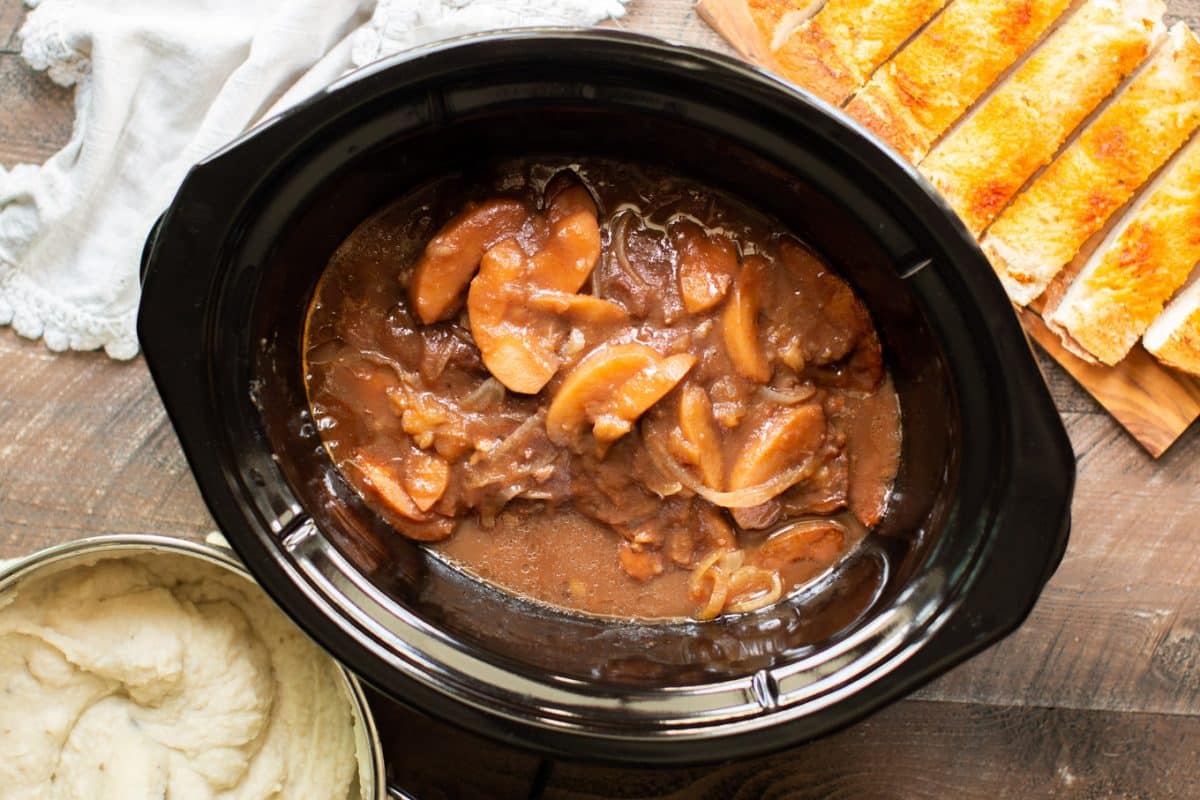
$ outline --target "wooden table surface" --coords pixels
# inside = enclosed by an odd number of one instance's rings
[[[547,762],[481,741],[410,713],[381,706],[395,778],[423,798],[492,797],[599,798],[604,797],[869,798],[1200,797],[1200,429],[1193,427],[1160,461],[1153,461],[1054,364],[1038,354],[1077,454],[1078,477],[1069,550],[1029,620],[1009,638],[915,694],[841,733],[768,759],[689,770],[617,770],[587,765]],[[142,360],[116,364],[97,352],[56,354],[0,328],[0,558],[17,556],[57,542],[103,533],[140,532],[199,538],[214,528]],[[68,140],[72,94],[29,70],[19,56],[16,34],[23,12],[17,0],[0,0],[0,165],[42,160]],[[691,12],[688,0],[635,0],[619,26],[719,50],[728,48]],[[1200,24],[1200,0],[1173,0],[1174,14]]]

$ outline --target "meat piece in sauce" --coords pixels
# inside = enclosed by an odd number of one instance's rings
[[[655,514],[661,504],[661,497],[648,488],[639,479],[635,462],[642,457],[636,441],[631,438],[623,438],[613,445],[602,459],[589,449],[579,453],[571,461],[571,497],[573,503],[581,513],[593,519],[615,526],[629,523]]]
[[[681,220],[671,226],[670,234],[677,253],[677,268],[680,294],[684,308],[689,314],[698,314],[711,310],[724,300],[738,270],[738,255],[735,243],[726,236],[707,234],[701,227],[688,220]]]
[[[462,466],[463,486],[463,500],[470,507],[477,508],[485,523],[490,523],[504,506],[514,499],[521,497],[552,502],[562,502],[570,496],[570,476],[567,467],[568,456],[554,445],[546,434],[543,415],[540,411],[522,423],[502,440],[476,455]]]
[[[779,244],[779,268],[770,284],[771,304],[763,309],[766,320],[765,338],[778,359],[798,373],[808,372],[824,384],[874,392],[884,375],[879,342],[866,309],[844,280],[838,277],[809,249],[788,238],[783,238]]]
[[[736,533],[720,511],[710,504],[695,498],[676,497],[669,498],[655,508],[649,516],[615,527],[625,540],[622,545],[621,567],[634,578],[645,581],[649,565],[658,564],[656,575],[660,573],[665,559],[682,568],[690,568],[714,551],[728,551],[736,548]],[[652,558],[634,558],[633,554],[655,554]]]

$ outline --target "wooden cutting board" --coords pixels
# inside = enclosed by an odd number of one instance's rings
[[[1026,308],[1017,308],[1017,312],[1029,336],[1035,341],[1070,374],[1155,458],[1161,456],[1200,416],[1200,381],[1162,365],[1138,344],[1127,358],[1114,367],[1091,364],[1064,350],[1057,335],[1049,330],[1037,312]],[[768,48],[751,16],[746,0],[698,0],[696,12],[750,63],[768,70],[773,68]]]

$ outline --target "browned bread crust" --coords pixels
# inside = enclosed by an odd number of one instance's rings
[[[936,147],[920,166],[922,173],[940,190],[974,235],[979,236],[1003,210],[1029,177],[1050,161],[1066,139],[1146,55],[1160,30],[1164,6],[1160,0],[1088,0],[1002,85]]]
[[[822,9],[799,26],[774,53],[775,64],[780,74],[831,103],[841,104],[865,83],[875,69],[892,55],[914,33],[945,5],[946,0],[829,0]]]
[[[1200,377],[1200,275],[1191,286],[1180,294],[1155,321],[1142,339],[1146,349],[1165,363]]]
[[[895,56],[879,70],[847,106],[847,111],[914,163],[919,162],[937,140],[1048,30],[1070,5],[1070,0],[956,0]]]
[[[992,225],[982,245],[1015,302],[1026,304],[1038,296],[1081,248],[1186,141],[1200,124],[1200,41],[1180,22],[1146,67],[1098,117]]]
[[[1151,188],[1142,202],[1129,213],[1102,248],[1090,259],[1047,320],[1103,364],[1114,365],[1126,355],[1184,283],[1200,258],[1200,137],[1189,143]]]

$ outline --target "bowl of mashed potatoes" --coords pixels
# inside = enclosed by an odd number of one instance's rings
[[[0,784],[7,799],[70,798],[137,800],[168,797],[261,800],[268,798],[319,798],[381,800],[387,796],[382,756],[374,723],[357,680],[301,632],[260,589],[226,548],[154,536],[112,536],[87,539],[47,549],[0,567]]]

